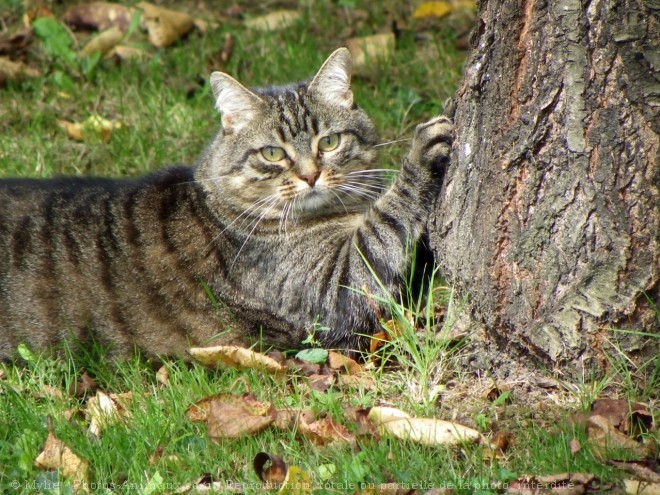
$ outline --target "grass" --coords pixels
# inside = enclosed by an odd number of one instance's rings
[[[168,493],[208,472],[216,479],[242,483],[245,493],[260,493],[259,482],[250,464],[260,450],[277,455],[309,472],[319,488],[315,493],[365,493],[369,483],[395,482],[410,488],[454,487],[458,493],[496,493],[504,484],[525,473],[592,472],[604,482],[616,481],[622,474],[594,458],[587,446],[577,456],[570,453],[567,442],[576,437],[585,446],[584,431],[561,421],[571,410],[584,407],[615,380],[623,383],[627,396],[646,399],[657,389],[657,369],[649,381],[629,373],[620,353],[612,352],[616,378],[593,377],[570,393],[556,392],[552,408],[546,396],[514,397],[513,403],[495,405],[475,392],[490,386],[490,380],[460,369],[461,343],[449,335],[463,303],[436,285],[425,298],[408,297],[403,306],[390,302],[401,335],[382,351],[400,364],[376,369],[376,389],[333,387],[324,394],[308,389],[303,378],[293,377],[283,382],[257,371],[214,371],[179,361],[168,361],[169,385],[158,383],[152,365],[139,357],[118,364],[105,361],[102,350],[58,359],[34,357],[25,367],[0,366],[0,480],[0,494],[73,493],[70,484],[57,485],[62,473],[37,470],[33,462],[43,447],[51,417],[54,434],[89,464],[96,493]],[[227,32],[237,36],[234,52],[225,70],[247,85],[283,83],[312,76],[329,53],[344,42],[339,33],[347,24],[337,17],[337,3],[324,0],[299,7],[305,19],[288,30],[272,33],[250,32],[232,19],[167,49],[148,49],[152,56],[145,61],[116,63],[105,59],[93,67],[73,68],[45,52],[37,40],[27,60],[40,69],[41,76],[0,88],[0,176],[43,177],[71,175],[132,176],[172,163],[192,163],[220,125],[207,82]],[[220,392],[250,393],[277,406],[317,410],[352,428],[342,415],[342,402],[359,408],[390,403],[415,415],[451,419],[483,429],[505,429],[515,437],[515,444],[503,458],[491,458],[480,445],[455,449],[426,447],[389,438],[360,438],[357,449],[343,445],[319,447],[291,432],[267,430],[257,435],[215,443],[207,437],[204,425],[188,421],[184,411],[195,401]],[[373,118],[383,142],[410,137],[414,126],[438,113],[458,83],[464,54],[455,49],[452,29],[431,29],[418,38],[414,23],[399,36],[393,58],[354,78],[355,99]],[[86,399],[68,393],[85,370],[92,375],[102,391],[117,393],[132,391],[131,418],[107,428],[98,439],[87,435],[88,420],[79,413]],[[372,35],[409,7],[393,0],[382,2],[339,2],[349,14],[356,3],[368,20],[350,23],[352,35]],[[95,114],[124,124],[108,140],[72,141],[58,125],[57,120],[82,121]],[[383,163],[395,168],[408,146],[406,142],[381,148]],[[16,25],[23,13],[22,2],[10,1],[2,15],[5,26]],[[244,3],[247,16],[257,15],[275,7]],[[444,300],[446,317],[440,329],[436,312],[437,300]],[[213,11],[221,12],[233,2],[224,2]]]

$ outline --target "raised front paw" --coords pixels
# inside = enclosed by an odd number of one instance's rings
[[[419,125],[416,127],[412,145],[408,158],[413,163],[418,164],[424,167],[435,168],[440,168],[445,166],[449,162],[453,138],[453,125],[450,119],[444,116],[440,116],[434,118],[427,122]]]

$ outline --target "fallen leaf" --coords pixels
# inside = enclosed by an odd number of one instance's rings
[[[281,30],[289,27],[301,18],[300,13],[292,10],[277,10],[265,15],[246,20],[244,24],[247,28],[265,32]]]
[[[569,441],[569,448],[572,455],[576,455],[581,449],[581,443],[576,439],[574,438]]]
[[[189,348],[188,352],[192,358],[204,365],[212,367],[219,365],[229,367],[241,369],[263,369],[272,374],[278,374],[286,372],[286,368],[273,359],[263,354],[244,348],[236,346],[213,346],[215,347],[195,348]]]
[[[85,371],[78,382],[72,383],[69,389],[69,395],[80,398],[84,396],[88,392],[96,390],[98,386],[95,380]]]
[[[511,433],[503,431],[496,431],[491,439],[490,443],[493,449],[502,453],[505,453],[508,449],[511,443],[512,437]]]
[[[346,45],[352,56],[354,70],[359,73],[377,61],[388,60],[394,52],[395,44],[395,38],[394,33],[385,33],[368,36],[348,39]]]
[[[311,388],[320,392],[325,392],[329,387],[333,385],[335,378],[333,375],[328,375],[314,374],[307,377]]]
[[[446,16],[453,11],[453,7],[451,3],[440,1],[433,1],[429,2],[424,2],[419,5],[412,14],[413,18],[419,19],[423,18],[434,17],[440,18]]]
[[[156,377],[157,381],[166,386],[169,385],[169,372],[168,368],[164,365],[160,367],[156,373]]]
[[[162,8],[147,2],[141,2],[136,6],[143,11],[143,21],[148,31],[149,40],[155,47],[165,47],[171,45],[193,29],[194,23],[194,19],[188,14]]]
[[[129,46],[121,45],[117,45],[110,50],[106,55],[106,58],[114,58],[117,60],[124,60],[141,59],[150,55],[146,52],[138,48]]]
[[[608,464],[624,470],[636,476],[641,481],[652,483],[660,483],[660,461],[655,460],[647,462],[631,461],[609,461]]]
[[[369,419],[376,424],[381,424],[386,422],[400,419],[405,418],[411,418],[411,416],[403,411],[399,409],[391,407],[383,406],[375,406],[370,409],[368,415]]]
[[[430,418],[412,418],[402,411],[394,408],[385,408],[373,407],[369,413],[368,418],[384,432],[403,440],[409,440],[429,446],[446,445],[455,445],[463,443],[481,441],[481,434],[475,430],[456,423]]]
[[[314,375],[321,374],[321,365],[316,363],[312,363],[300,360],[288,359],[285,363],[288,373],[299,374],[303,376],[309,376]]]
[[[305,438],[316,445],[325,445],[336,442],[343,443],[355,443],[355,438],[344,426],[329,418],[323,418],[308,424],[304,421],[300,421],[298,425],[298,429]]]
[[[314,413],[312,411],[300,410],[293,410],[289,409],[277,410],[273,408],[270,413],[274,420],[272,426],[278,429],[285,431],[296,428],[299,422],[304,422],[308,424],[314,421],[315,417]]]
[[[649,483],[636,480],[624,480],[625,493],[631,495],[660,495],[660,483]]]
[[[362,373],[364,370],[361,365],[351,358],[342,354],[332,351],[328,354],[328,362],[331,368],[343,371],[349,375],[356,375]]]
[[[117,3],[101,2],[91,2],[93,3],[80,4],[70,8],[62,15],[62,20],[74,30],[94,30],[103,31],[115,27],[124,33],[128,28],[135,10]]]
[[[20,61],[15,62],[6,57],[0,57],[0,86],[4,86],[9,81],[17,81],[27,78],[39,77],[40,73],[39,71],[31,67]]]
[[[623,433],[633,437],[649,431],[653,428],[653,417],[644,404],[625,400],[607,399],[598,399],[592,404],[590,416],[602,416],[607,418],[613,426]]]
[[[80,56],[88,56],[97,51],[102,54],[106,54],[122,40],[124,33],[118,28],[114,26],[92,38],[89,42],[80,52]]]
[[[128,401],[132,400],[132,395],[130,392],[121,394],[107,394],[99,390],[95,396],[90,398],[87,403],[85,414],[90,420],[88,431],[94,436],[99,437],[104,428],[119,421],[123,417],[128,416],[129,410],[123,405]]]
[[[85,141],[91,139],[92,137],[100,139],[104,142],[109,141],[113,131],[122,127],[122,123],[108,120],[96,115],[92,115],[81,123],[59,120],[57,122],[60,127],[64,129],[71,138],[78,141]]]
[[[88,463],[82,460],[66,445],[60,440],[55,437],[51,430],[46,440],[43,450],[37,457],[34,463],[37,468],[49,470],[59,470],[64,478],[71,481],[73,485],[73,491],[77,494],[89,492],[88,475]]]
[[[278,492],[278,495],[296,495],[313,494],[313,485],[309,473],[296,466],[290,466],[287,471],[287,475],[281,488]]]
[[[288,469],[287,465],[281,457],[268,454],[265,452],[259,452],[255,457],[253,461],[253,467],[260,480],[270,484],[283,484],[286,478]]]
[[[385,345],[385,343],[390,342],[391,338],[389,333],[384,331],[375,333],[371,337],[369,343],[369,354],[375,354],[379,349]]]
[[[340,386],[357,388],[367,390],[376,390],[376,382],[372,375],[366,374],[354,375],[338,375],[337,380]]]
[[[241,395],[221,394],[210,401],[210,407],[207,417],[207,433],[209,437],[215,440],[222,438],[233,438],[258,433],[273,422],[273,417],[269,414],[270,404],[258,402],[252,395]]]
[[[651,445],[644,445],[634,440],[617,429],[615,424],[613,424],[610,418],[598,415],[589,416],[586,427],[587,432],[587,436],[593,452],[596,457],[602,460],[606,458],[610,449],[623,449],[638,458],[643,458],[650,454]]]

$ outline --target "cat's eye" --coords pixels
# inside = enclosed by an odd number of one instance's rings
[[[331,151],[337,148],[339,144],[340,140],[340,134],[334,133],[324,137],[320,139],[318,145],[319,151],[326,152]]]
[[[262,155],[267,161],[274,162],[280,161],[284,158],[286,154],[283,148],[279,147],[271,146],[266,146],[260,150]]]

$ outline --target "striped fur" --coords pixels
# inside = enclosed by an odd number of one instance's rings
[[[334,53],[311,82],[249,91],[227,75],[214,73],[212,83],[224,126],[194,167],[169,167],[139,179],[68,178],[48,180],[0,179],[0,359],[11,358],[20,342],[39,350],[73,339],[85,342],[91,337],[121,353],[136,346],[153,355],[181,354],[187,346],[220,343],[250,344],[259,339],[283,347],[297,347],[316,323],[328,330],[315,333],[326,347],[359,348],[361,334],[372,334],[379,326],[372,302],[351,289],[365,289],[372,294],[397,293],[408,264],[408,246],[422,235],[451,147],[451,123],[443,117],[417,127],[412,146],[393,185],[383,194],[384,175],[376,169],[375,132],[366,114],[354,105],[350,86],[350,56],[344,48]],[[260,151],[267,146],[284,148],[284,159],[270,163]],[[319,140],[336,132],[340,136],[336,150],[319,151]],[[365,260],[379,277],[377,282]]]

